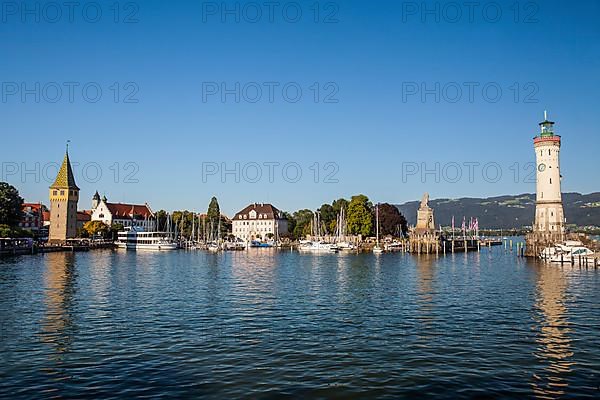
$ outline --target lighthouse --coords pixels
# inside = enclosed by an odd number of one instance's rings
[[[548,120],[546,111],[544,113],[544,120],[539,123],[540,129],[539,135],[534,138],[534,146],[536,154],[536,175],[537,179],[536,194],[536,202],[535,223],[533,229],[534,233],[540,238],[545,238],[549,240],[555,240],[562,241],[564,232],[564,214],[562,202],[561,187],[560,158],[561,136],[554,134],[554,122]]]

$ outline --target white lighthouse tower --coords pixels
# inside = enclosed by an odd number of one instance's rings
[[[548,120],[546,112],[544,112],[544,121],[539,123],[541,130],[539,135],[534,138],[534,146],[536,154],[537,182],[537,191],[535,221],[533,229],[535,235],[540,239],[562,241],[564,232],[564,214],[562,202],[561,189],[560,159],[561,137],[554,134],[554,122]]]

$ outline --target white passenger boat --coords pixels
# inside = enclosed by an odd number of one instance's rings
[[[152,250],[161,251],[176,250],[178,247],[177,243],[165,232],[145,232],[142,228],[137,227],[124,231],[118,232],[118,239],[116,243],[117,247],[132,250]]]
[[[328,243],[321,241],[301,241],[298,247],[298,251],[309,252],[337,252],[338,250],[335,244]]]

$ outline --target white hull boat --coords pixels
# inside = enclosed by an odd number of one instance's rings
[[[117,247],[122,249],[133,250],[169,251],[178,249],[178,244],[170,238],[168,234],[164,232],[146,232],[140,228],[134,228],[129,230],[123,231],[118,233],[118,239],[116,243]]]
[[[334,244],[317,241],[314,242],[310,241],[306,241],[299,244],[298,250],[304,252],[318,252],[322,253],[333,252],[337,252],[338,248]]]

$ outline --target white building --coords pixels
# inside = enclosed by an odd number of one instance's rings
[[[537,184],[536,210],[535,217],[534,232],[538,234],[551,235],[562,235],[564,232],[564,214],[562,202],[561,187],[560,159],[561,137],[554,134],[553,128],[554,122],[548,120],[545,112],[545,117],[544,121],[540,123],[541,130],[540,135],[534,138],[534,147],[536,152]]]
[[[263,239],[271,237],[278,238],[288,233],[288,222],[281,212],[271,204],[259,203],[255,203],[248,206],[236,214],[232,220],[232,231],[233,235],[245,241],[257,239]]]
[[[91,221],[101,221],[110,226],[114,224],[120,224],[126,227],[140,227],[147,231],[156,231],[156,219],[154,214],[148,204],[141,205],[135,204],[111,203],[107,202],[106,196],[100,199],[100,195],[96,192],[92,201],[92,211]]]

